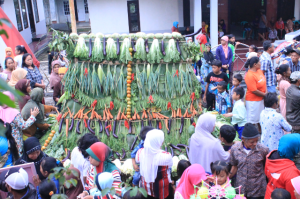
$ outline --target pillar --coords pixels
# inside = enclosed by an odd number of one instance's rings
[[[198,31],[202,26],[202,13],[201,0],[194,0],[194,32]],[[195,37],[196,38],[197,34]],[[196,40],[194,41],[197,42]]]
[[[218,0],[210,0],[210,34],[211,46],[214,47],[218,45]]]
[[[295,0],[294,15],[294,17],[297,19],[295,20],[300,20],[300,0]]]
[[[75,12],[74,0],[69,0],[69,4],[70,14],[71,21],[72,33],[77,33],[76,21]]]

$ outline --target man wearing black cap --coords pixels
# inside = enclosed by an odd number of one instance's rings
[[[291,53],[291,61],[290,59],[289,64],[291,71],[291,72],[300,71],[300,50],[296,49],[294,50],[292,50]]]
[[[263,199],[265,194],[267,184],[265,175],[264,170],[264,166],[269,149],[260,143],[258,143],[259,137],[260,135],[257,129],[254,125],[250,123],[246,123],[243,130],[242,135],[242,142],[236,143],[231,149],[230,157],[230,161],[232,168],[230,173],[230,177],[232,177],[237,173],[235,187],[241,186],[241,193],[244,194],[247,199]]]

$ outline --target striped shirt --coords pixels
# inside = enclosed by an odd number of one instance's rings
[[[260,58],[261,68],[261,70],[265,72],[264,74],[266,79],[266,83],[267,87],[270,86],[275,86],[276,84],[276,79],[275,70],[270,54],[264,51]]]
[[[300,61],[297,62],[297,65],[295,65],[290,59],[289,63],[289,67],[290,65],[291,72],[300,71]]]
[[[149,183],[146,182],[144,177],[142,176],[141,175],[140,183],[140,187],[142,187],[147,191],[148,195],[153,197],[156,198],[163,199],[168,197],[169,195],[169,191],[171,192],[174,190],[169,190],[169,185],[172,181],[171,180],[171,167],[167,166],[158,166],[157,176],[155,180],[155,182]],[[167,152],[163,151],[162,151],[160,157],[162,161],[161,162],[170,158],[171,154]],[[136,163],[140,163],[140,158],[142,154],[141,152],[145,149],[143,148],[137,152],[136,157]]]
[[[84,187],[86,191],[87,191],[95,187],[96,187],[94,178],[96,174],[95,167],[91,165],[87,173],[86,185],[85,183]],[[116,193],[114,196],[114,198],[118,198],[116,197],[115,196],[118,195],[116,196],[121,196],[122,191],[121,188],[117,187],[121,184],[121,178],[120,174],[118,170],[115,170],[111,172],[113,176],[114,179],[112,187],[115,189]]]

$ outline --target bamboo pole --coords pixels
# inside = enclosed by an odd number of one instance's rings
[[[76,21],[75,12],[74,0],[69,0],[69,4],[70,14],[71,21],[72,33],[77,33]]]

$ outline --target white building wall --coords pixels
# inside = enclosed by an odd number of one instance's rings
[[[190,26],[194,26],[194,0],[190,0]]]
[[[85,11],[84,4],[84,0],[77,0],[77,7],[78,17],[78,21],[85,21]]]
[[[140,22],[141,31],[146,33],[171,32],[172,25],[174,21],[179,21],[179,26],[183,26],[183,15],[182,0],[139,0]],[[129,29],[127,7],[127,0],[88,0],[89,10],[89,15],[91,24],[92,32],[101,32],[105,34],[114,33],[116,32],[121,33],[128,33]]]
[[[57,22],[57,19],[56,6],[55,0],[49,0],[50,8],[51,15],[51,19],[52,23],[53,21]]]
[[[37,0],[38,11],[39,15],[39,22],[37,23],[36,24],[36,35],[42,34],[46,34],[47,32],[46,21],[45,17],[44,6],[43,1],[39,0]],[[34,7],[32,4],[33,8],[34,10]],[[36,20],[34,21],[36,22]],[[35,15],[34,16],[35,18]]]

